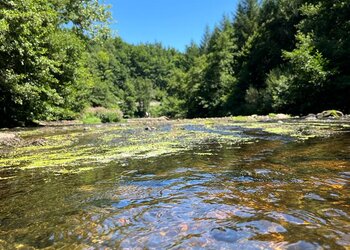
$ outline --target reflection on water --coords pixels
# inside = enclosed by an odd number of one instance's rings
[[[77,174],[55,175],[42,169],[36,169],[23,171],[6,169],[1,172],[0,187],[0,248],[42,248],[49,247],[69,249],[113,249],[118,248],[141,249],[187,248],[234,249],[340,249],[350,247],[350,199],[349,195],[350,165],[350,137],[347,133],[331,138],[310,140],[306,142],[284,142],[276,140],[261,140],[256,143],[238,146],[213,144],[203,145],[198,149],[173,156],[166,156],[144,160],[132,160],[112,164]]]

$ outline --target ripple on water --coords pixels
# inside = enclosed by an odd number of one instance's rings
[[[254,234],[252,232],[241,230],[236,230],[225,228],[216,228],[211,230],[211,235],[214,239],[218,241],[222,241],[230,243],[236,243],[243,240],[252,237]]]
[[[268,216],[272,218],[277,220],[281,220],[285,222],[293,224],[300,225],[308,224],[309,223],[295,216],[289,214],[277,212],[270,212]]]
[[[304,198],[312,200],[321,201],[325,201],[325,199],[321,197],[321,196],[314,193],[307,193],[309,194],[305,194],[304,197]]]
[[[303,143],[277,143],[262,141],[258,143],[236,147],[213,144],[209,144],[194,151],[182,153],[178,155],[131,161],[98,168],[74,175],[53,176],[47,173],[35,170],[31,172],[17,171],[13,179],[0,179],[1,191],[0,222],[0,249],[13,249],[15,245],[23,248],[104,249],[170,249],[302,249],[341,249],[350,245],[350,222],[349,195],[350,165],[344,152],[340,154],[338,149],[344,149],[344,142],[328,138],[323,140]],[[221,128],[230,133],[235,133],[235,127]],[[332,151],[328,150],[327,141],[332,145]],[[215,133],[219,127],[215,127],[210,133]],[[0,177],[7,177],[7,173],[3,172]]]
[[[277,223],[266,220],[257,220],[255,221],[251,221],[237,224],[236,227],[241,229],[242,230],[247,231],[251,231],[255,233],[256,234],[262,234],[279,233],[283,233],[288,231],[281,225]]]

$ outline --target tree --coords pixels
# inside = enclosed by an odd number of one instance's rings
[[[287,63],[271,71],[267,80],[273,101],[273,105],[276,109],[299,114],[300,113],[316,112],[328,109],[339,109],[345,112],[349,111],[349,102],[347,97],[350,93],[350,79],[348,67],[350,52],[349,48],[350,42],[348,34],[350,27],[347,22],[350,9],[350,5],[348,1],[340,1],[314,1],[303,4],[300,9],[302,18],[296,27],[298,28],[296,49],[283,52],[283,58],[285,58]]]
[[[133,79],[134,83],[136,96],[137,106],[137,115],[143,117],[149,112],[150,103],[152,99],[152,82],[148,79],[144,79],[140,77]]]
[[[346,0],[338,0],[332,1],[320,0],[316,0],[304,4],[301,9],[303,18],[298,27],[301,33],[305,35],[312,34],[313,44],[316,48],[328,62],[328,70],[333,72],[328,77],[327,84],[324,85],[324,90],[328,98],[322,100],[325,105],[328,109],[339,109],[345,112],[350,112],[350,102],[348,97],[350,94],[350,70],[348,66],[350,63],[350,25],[349,20],[350,6],[350,2]]]
[[[184,63],[184,67],[183,67],[186,72],[189,71],[194,64],[196,57],[197,59],[200,55],[200,48],[194,41],[190,41],[192,42],[187,46],[186,45],[186,49],[184,57],[185,61]]]
[[[186,87],[187,91],[186,100],[186,105],[188,109],[187,116],[191,118],[196,117],[202,117],[207,111],[206,97],[202,95],[202,85],[204,81],[205,73],[206,68],[207,70],[207,58],[205,54],[195,59],[193,67],[187,72],[186,77]]]
[[[224,115],[228,113],[230,108],[227,104],[227,100],[230,92],[235,86],[236,80],[233,69],[234,60],[233,55],[237,50],[235,43],[234,30],[228,18],[225,15],[219,28],[216,28],[208,47],[208,52],[207,56],[208,60],[208,66],[206,70],[204,82],[202,89],[202,96],[206,98],[208,113],[205,115],[211,116]]]
[[[50,7],[47,1],[38,1],[27,0],[16,3],[12,1],[1,7],[0,11],[1,29],[0,34],[2,45],[0,48],[0,94],[2,126],[7,126],[22,121],[27,122],[37,118],[45,118],[41,115],[52,110],[52,103],[60,103],[61,99],[56,90],[52,87],[59,83],[54,74],[60,72],[59,65],[50,55],[47,51],[52,40],[51,39],[55,32],[55,25],[57,21],[57,15]]]
[[[257,29],[258,27],[259,12],[260,10],[259,5],[257,0],[242,0],[238,5],[237,10],[235,15],[234,24],[235,35],[237,40],[236,43],[238,47],[238,48],[242,48],[250,36],[252,36]]]
[[[258,35],[257,33],[260,8],[257,0],[242,0],[238,5],[237,10],[235,14],[233,23],[235,43],[238,49],[236,53],[232,55],[234,58],[233,70],[237,79],[237,85],[231,92],[228,101],[230,107],[230,113],[235,114],[240,114],[245,111],[243,109],[245,92],[251,84],[253,74],[251,74],[248,63],[255,40]]]
[[[239,42],[239,51],[234,55],[235,59],[234,70],[236,72],[237,82],[236,88],[232,92],[229,101],[231,104],[233,114],[245,114],[258,113],[262,114],[271,112],[272,108],[270,103],[270,98],[266,89],[266,75],[274,68],[285,63],[282,57],[282,50],[292,50],[295,45],[295,38],[296,26],[300,20],[300,13],[299,9],[301,5],[299,0],[294,1],[278,0],[264,0],[259,8],[257,1],[244,1],[238,10],[234,21],[235,33],[236,38]]]
[[[210,41],[213,34],[212,33],[209,26],[207,25],[205,28],[205,30],[201,40],[199,48],[199,52],[202,54],[206,54],[207,52]]]
[[[311,35],[305,35],[298,32],[297,37],[298,43],[297,48],[290,52],[284,50],[283,57],[289,62],[283,71],[277,70],[271,72],[268,78],[268,82],[274,103],[274,107],[278,110],[282,110],[296,114],[303,114],[314,111],[322,111],[324,103],[326,97],[324,91],[326,87],[328,77],[333,73],[329,70],[327,70],[329,62],[323,56],[315,47],[313,44],[313,39]]]
[[[22,1],[9,1],[0,3],[0,39],[1,43],[0,50],[0,103],[2,107],[0,111],[1,121],[1,126],[8,126],[22,124],[27,124],[34,120],[41,119],[61,119],[73,118],[76,112],[83,108],[85,95],[83,83],[78,77],[85,75],[76,71],[83,65],[82,60],[85,44],[80,35],[86,33],[88,28],[97,20],[101,20],[89,12],[83,17],[84,25],[78,25],[73,32],[63,26],[64,23],[68,24],[72,22],[75,28],[75,21],[69,18],[69,13],[58,11],[61,6],[66,6],[63,2],[42,0],[24,0]],[[92,6],[90,1],[79,2],[75,1],[75,7],[79,3],[87,8]]]
[[[109,35],[109,30],[108,25],[111,18],[111,14],[109,11],[109,6],[101,4],[101,1],[95,0],[47,0],[52,7],[58,15],[58,23],[61,28],[70,29],[77,34],[83,37],[94,38],[99,38],[101,35],[105,37]]]
[[[232,21],[227,16],[212,30],[207,26],[199,46],[193,42],[186,47],[185,54],[174,49],[163,47],[161,43],[132,45],[128,44],[118,37],[111,37],[108,28],[109,13],[107,7],[101,4],[99,0],[10,0],[0,2],[0,106],[1,126],[28,124],[34,120],[73,119],[86,106],[120,107],[126,116],[143,116],[149,111],[152,100],[160,105],[152,111],[157,114],[175,117],[198,117],[277,112],[304,113],[336,108],[350,113],[350,70],[350,38],[348,17],[350,12],[350,2],[346,0],[314,0],[310,1],[302,0],[241,0]]]

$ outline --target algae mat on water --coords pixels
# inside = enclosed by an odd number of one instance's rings
[[[311,122],[290,120],[280,121],[275,120],[266,122],[229,118],[203,119],[131,123],[86,126],[78,125],[74,126],[48,127],[10,131],[20,137],[23,142],[34,142],[40,139],[40,143],[23,143],[14,147],[0,147],[0,166],[7,169],[12,168],[29,169],[45,167],[50,170],[59,173],[71,173],[90,170],[110,162],[122,160],[128,158],[145,158],[154,157],[166,154],[175,154],[181,151],[192,149],[208,143],[235,144],[253,143],[258,140],[273,140],[277,137],[281,140],[304,140],[314,137],[325,137],[339,132],[349,127],[348,123],[326,122]]]

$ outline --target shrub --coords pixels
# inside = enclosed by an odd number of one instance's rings
[[[150,116],[153,117],[158,117],[162,116],[162,113],[161,106],[151,106],[149,110]]]
[[[92,114],[84,114],[82,118],[82,122],[85,124],[97,124],[101,123],[101,119],[97,117]]]
[[[168,97],[164,99],[158,111],[160,116],[165,116],[173,118],[182,118],[186,116],[186,110],[185,101],[177,98],[176,97],[168,96]]]

